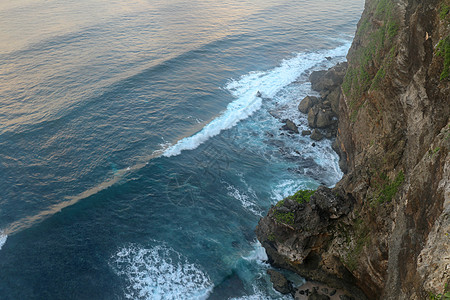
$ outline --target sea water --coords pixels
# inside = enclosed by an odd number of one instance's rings
[[[315,95],[308,81],[310,72],[328,68],[344,60],[363,7],[363,0],[305,0],[299,1],[269,0],[249,1],[121,0],[34,1],[19,0],[0,3],[0,207],[0,299],[271,299],[284,297],[272,289],[266,270],[270,267],[264,250],[255,238],[254,228],[272,205],[299,189],[313,189],[320,185],[333,186],[342,176],[330,139],[316,142],[314,147],[310,138],[280,130],[283,118],[292,120],[303,130],[308,128],[306,117],[297,110],[298,102],[307,95]]]

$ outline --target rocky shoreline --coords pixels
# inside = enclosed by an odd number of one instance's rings
[[[326,70],[312,72],[309,78],[313,90],[319,93],[321,97],[307,96],[301,100],[298,106],[300,112],[307,115],[310,130],[301,131],[303,136],[309,135],[313,143],[324,138],[335,139],[337,135],[338,125],[339,99],[341,95],[341,87],[347,67],[347,62],[342,62]],[[282,273],[272,269],[267,272],[270,276],[274,289],[283,294],[290,294],[297,300],[346,300],[355,299],[350,295],[357,293],[364,297],[360,292],[348,292],[344,283],[331,286],[317,281],[307,281],[303,286],[295,287]],[[270,210],[268,215],[275,223],[279,216],[294,211],[303,213],[295,215],[298,219],[289,224],[285,222],[279,222],[284,227],[282,232],[277,233],[278,238],[288,239],[291,231],[303,230],[305,224],[312,228],[321,228],[328,226],[313,210],[288,198]],[[335,219],[344,213],[348,213],[350,209],[348,204],[344,203],[339,198],[330,205],[329,198],[330,189],[322,186],[314,196],[311,205],[320,207],[321,213],[329,215],[331,219]],[[273,245],[264,245],[269,255],[269,261],[273,266],[295,271],[276,259],[274,251],[268,251]],[[284,119],[285,125],[280,129],[299,134],[297,126],[290,120]],[[264,239],[264,232],[271,230],[263,228],[266,224],[260,222],[256,231],[259,239]],[[340,154],[335,142],[332,148]],[[326,193],[325,197],[319,198],[320,193]],[[276,239],[275,236],[270,236],[266,239]]]
[[[326,71],[313,72],[310,76],[312,87],[321,97],[308,96],[299,103],[299,110],[307,115],[311,130],[303,130],[302,134],[311,136],[312,141],[337,137],[332,147],[339,155],[343,178],[331,189],[321,185],[316,191],[300,191],[276,204],[260,221],[256,229],[257,237],[265,249],[272,267],[293,271],[309,280],[326,283],[326,291],[341,289],[355,299],[390,299],[395,300],[441,298],[450,293],[450,249],[449,245],[450,225],[450,80],[449,71],[450,39],[450,0],[432,0],[424,2],[409,0],[366,0],[365,8],[347,57],[348,63],[340,64]],[[273,279],[284,284],[284,291],[299,299],[332,299],[335,295],[320,292],[323,288],[309,289],[310,296],[301,287],[295,291],[286,282]],[[286,120],[283,129],[300,133],[293,122]]]

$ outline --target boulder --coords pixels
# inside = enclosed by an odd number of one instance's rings
[[[346,215],[350,212],[352,203],[341,197],[328,188],[323,186],[320,186],[311,198],[310,204],[313,210],[319,211],[319,214],[329,219],[336,219],[344,215]]]
[[[301,134],[303,135],[301,136],[304,136],[311,135],[311,131],[309,130],[303,130]]]
[[[341,93],[340,91],[340,87],[337,88],[331,91],[331,93],[327,96],[326,101],[328,101],[330,104],[333,112],[337,115],[339,112],[339,101]]]
[[[313,90],[320,91],[320,92],[332,90],[342,84],[345,73],[347,67],[347,63],[340,63],[326,71],[318,71],[312,72],[309,78],[311,82],[311,86]]]
[[[319,110],[319,111],[316,117],[316,124],[315,124],[317,128],[324,128],[328,127],[334,123],[333,118],[333,114],[331,111],[327,110]]]
[[[290,120],[286,120],[286,124],[282,127],[282,129],[290,131],[295,133],[299,133],[298,127],[295,124],[295,123]]]
[[[316,116],[319,110],[317,106],[315,106],[309,109],[307,118],[308,120],[308,124],[311,128],[315,128],[316,126]]]
[[[275,270],[267,270],[267,273],[270,277],[274,289],[283,294],[287,294],[291,293],[293,289],[292,284],[291,282],[287,280],[285,276],[279,272]]]
[[[313,291],[310,296],[309,294],[308,300],[329,300],[330,298],[329,296],[322,294],[320,294],[316,291],[318,290],[313,290]]]
[[[311,136],[310,136],[312,140],[318,141],[322,140],[324,136],[323,135],[319,130],[315,129],[312,132]]]
[[[298,107],[299,111],[306,114],[312,106],[318,103],[319,102],[319,98],[312,96],[306,96],[300,103]]]
[[[322,70],[320,71],[315,71],[311,73],[309,77],[309,81],[311,82],[312,88],[313,90],[317,90],[318,85],[320,85],[322,81],[322,80],[327,72],[326,70]]]

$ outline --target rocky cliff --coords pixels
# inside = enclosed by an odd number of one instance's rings
[[[346,174],[333,190],[322,186],[315,192],[301,191],[272,207],[267,216],[262,218],[256,230],[258,237],[274,265],[292,270],[307,278],[325,282],[336,287],[344,287],[358,299],[427,299],[432,295],[439,297],[450,283],[450,80],[449,76],[450,58],[450,0],[366,0],[365,8],[347,58],[348,66],[341,88],[338,113],[339,117],[337,143],[343,169]]]

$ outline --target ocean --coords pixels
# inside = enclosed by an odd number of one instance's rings
[[[253,233],[258,220],[278,201],[300,189],[314,189],[321,185],[333,186],[342,176],[330,139],[313,144],[310,138],[280,130],[283,119],[291,119],[302,130],[308,129],[306,117],[297,110],[298,102],[307,95],[317,95],[311,90],[308,75],[315,70],[326,69],[345,59],[364,4],[362,0],[240,0],[213,1],[209,0],[66,0],[9,0],[0,2],[0,190],[0,299],[283,299],[282,295],[273,290],[267,274],[267,256]]]

